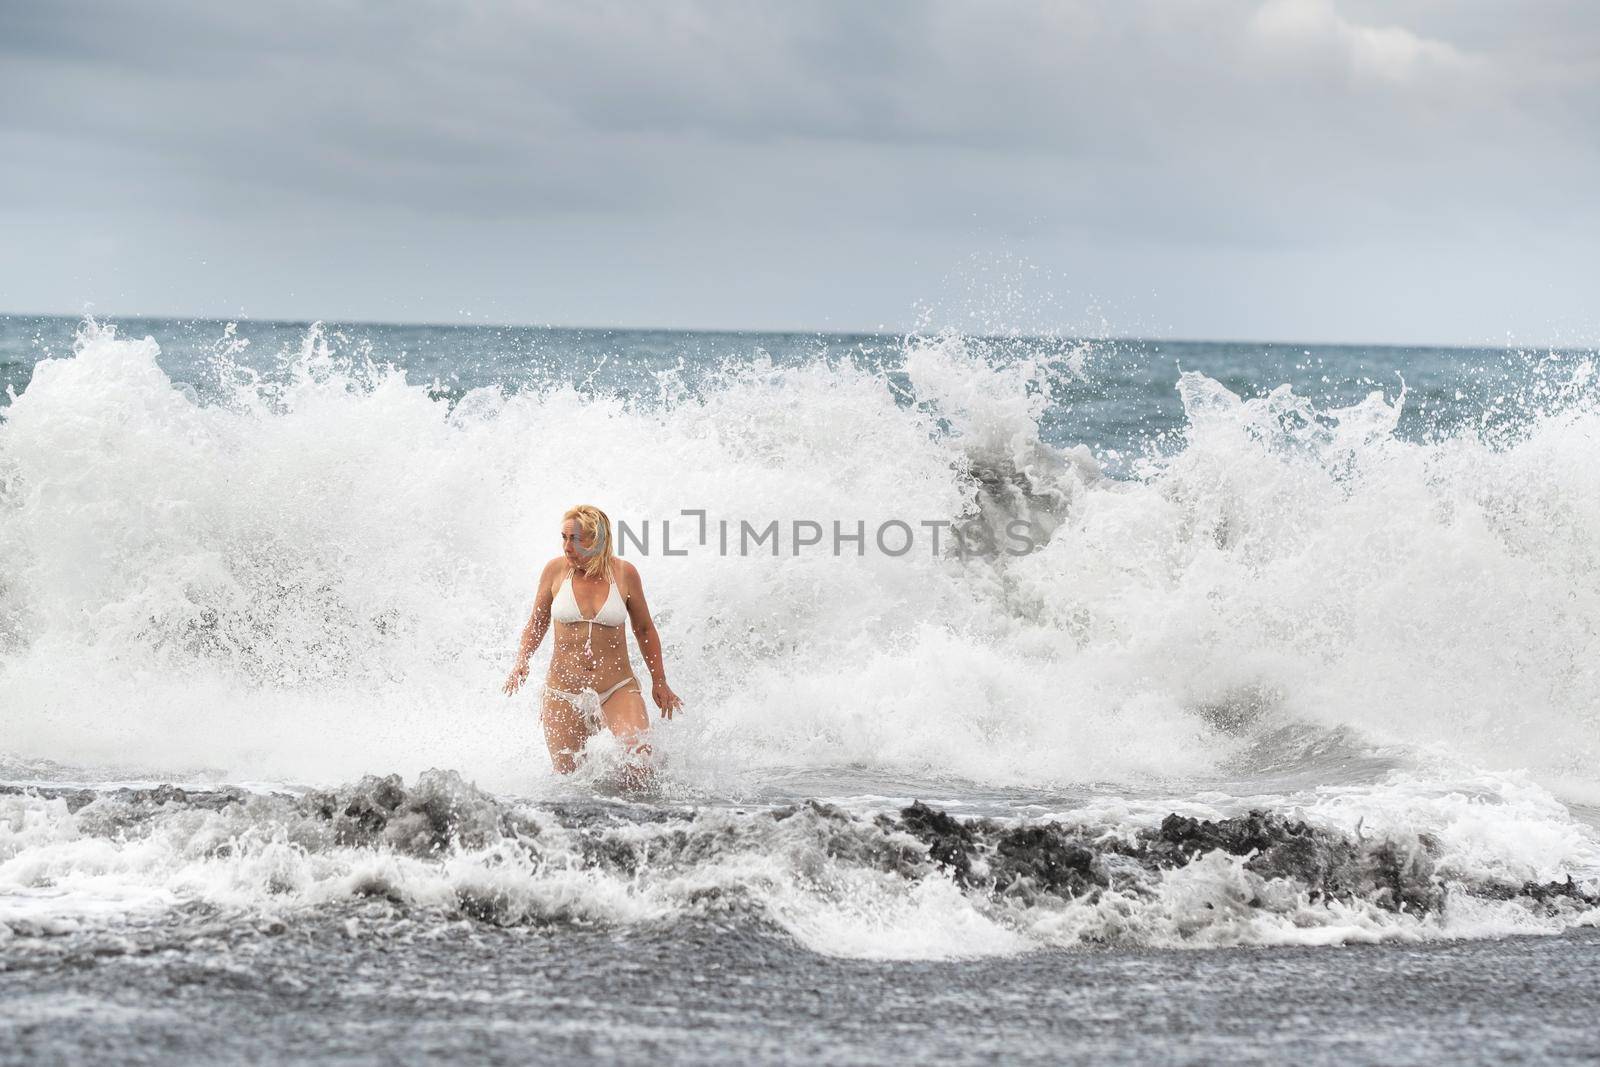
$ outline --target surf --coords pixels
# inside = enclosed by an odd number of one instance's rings
[[[80,765],[238,780],[326,781],[447,764],[499,789],[545,786],[527,708],[497,698],[495,685],[552,534],[540,522],[600,487],[619,520],[675,516],[688,506],[715,516],[864,520],[1032,521],[1047,535],[1036,551],[1015,558],[827,553],[639,559],[695,713],[660,738],[688,795],[737,794],[765,775],[842,769],[1024,789],[1196,779],[1237,771],[1258,734],[1294,724],[1357,737],[1372,751],[1401,750],[1410,763],[1525,772],[1575,798],[1595,795],[1599,572],[1600,476],[1588,460],[1600,419],[1584,391],[1526,417],[1514,436],[1464,432],[1424,442],[1396,436],[1404,389],[1329,408],[1283,387],[1245,398],[1192,371],[1175,382],[1187,419],[1181,441],[1108,476],[1088,443],[1050,440],[1051,375],[1070,370],[1010,359],[956,335],[909,339],[891,370],[838,359],[780,364],[758,356],[649,397],[508,382],[446,397],[394,367],[333,353],[315,331],[271,381],[219,362],[209,401],[162,370],[159,346],[87,323],[70,358],[42,360],[0,424],[1,684],[10,699],[0,750]],[[581,478],[563,459],[571,441],[599,439]]]

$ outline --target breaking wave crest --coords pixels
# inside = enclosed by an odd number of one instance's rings
[[[846,359],[746,360],[625,394],[525,380],[452,394],[331,350],[318,331],[272,376],[220,358],[203,396],[164,371],[158,347],[89,323],[70,358],[42,360],[0,425],[0,781],[0,874],[13,938],[92,921],[94,909],[197,907],[225,915],[375,915],[374,922],[636,923],[733,913],[834,955],[938,957],[1080,943],[1227,944],[1444,936],[1560,928],[1593,915],[1600,708],[1600,416],[1591,364],[1577,359],[1509,418],[1418,438],[1398,435],[1406,387],[1337,407],[1280,388],[1246,398],[1193,371],[1179,375],[1184,431],[1108,468],[1054,399],[1059,375],[1094,372],[954,336],[910,339],[889,368]],[[991,556],[862,550],[639,557],[685,717],[653,731],[660,762],[655,809],[594,802],[616,760],[604,735],[575,781],[552,777],[530,700],[498,694],[561,510],[585,499],[636,527],[703,509],[709,521],[1030,524],[1035,551]],[[154,792],[117,783],[191,782]]]
[[[449,772],[427,772],[409,787],[395,775],[301,795],[159,789],[9,791],[0,795],[0,931],[20,948],[103,939],[102,912],[155,916],[176,905],[214,930],[272,931],[333,920],[376,936],[412,936],[462,921],[500,926],[626,926],[706,920],[765,928],[821,953],[874,959],[968,956],[1077,945],[1197,946],[1328,943],[1554,931],[1596,920],[1600,887],[1560,875],[1559,843],[1528,841],[1516,859],[1484,854],[1484,831],[1553,801],[1528,786],[1477,800],[1437,798],[1430,829],[1345,822],[1337,803],[1291,814],[1248,810],[1239,814],[1082,811],[1032,820],[962,818],[921,803],[865,814],[814,801],[756,811],[653,809],[591,803],[551,807],[493,798]],[[1390,812],[1416,818],[1423,807],[1396,792]],[[114,935],[139,945],[138,922]]]
[[[1029,520],[1049,536],[1031,555],[957,559],[944,552],[659,557],[640,560],[690,715],[661,738],[675,778],[689,793],[736,794],[779,772],[847,767],[1024,789],[1212,775],[1233,768],[1261,734],[1295,722],[1475,768],[1527,770],[1576,796],[1594,795],[1600,707],[1600,469],[1592,461],[1600,415],[1581,387],[1522,420],[1514,436],[1467,432],[1419,444],[1394,435],[1405,394],[1327,410],[1283,387],[1249,400],[1192,371],[1177,382],[1189,420],[1180,446],[1144,457],[1122,478],[1103,477],[1088,444],[1054,445],[1040,432],[1057,367],[995,358],[958,336],[910,341],[894,374],[837,360],[779,367],[758,357],[687,386],[668,372],[648,399],[554,387],[482,388],[448,399],[388,368],[336,358],[317,333],[272,381],[223,362],[209,403],[160,369],[157,346],[90,323],[71,358],[42,361],[0,425],[0,680],[12,709],[0,727],[0,752],[168,774],[323,782],[377,770],[454,766],[499,789],[539,790],[547,777],[527,707],[496,693],[561,509],[590,498],[636,525],[693,508],[736,520]]]

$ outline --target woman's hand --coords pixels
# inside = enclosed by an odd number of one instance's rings
[[[657,681],[653,683],[652,698],[660,710],[660,717],[667,719],[672,719],[675,711],[681,709],[682,701],[672,690],[665,681]]]
[[[509,696],[515,694],[526,680],[529,673],[529,665],[527,661],[522,661],[514,668],[503,687],[505,693]]]

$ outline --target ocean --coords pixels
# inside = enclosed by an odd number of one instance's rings
[[[1600,1057],[1590,995],[1600,967],[1600,390],[1594,352],[962,335],[819,335],[0,316],[0,1062],[686,1061],[691,1062],[1555,1062]],[[536,719],[536,688],[500,692],[565,507],[602,506],[643,578],[684,714],[652,726],[656,779],[642,795],[620,788],[618,748],[602,735],[575,776],[554,776]]]

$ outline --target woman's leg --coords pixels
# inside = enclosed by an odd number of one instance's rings
[[[602,706],[602,716],[607,727],[629,752],[628,768],[625,773],[629,787],[638,787],[647,783],[649,778],[648,762],[652,749],[644,739],[649,727],[649,721],[643,697],[634,683],[612,694]]]
[[[547,689],[542,698],[541,719],[545,736],[555,770],[562,774],[572,773],[576,768],[578,755],[594,731],[579,710],[568,700]]]

